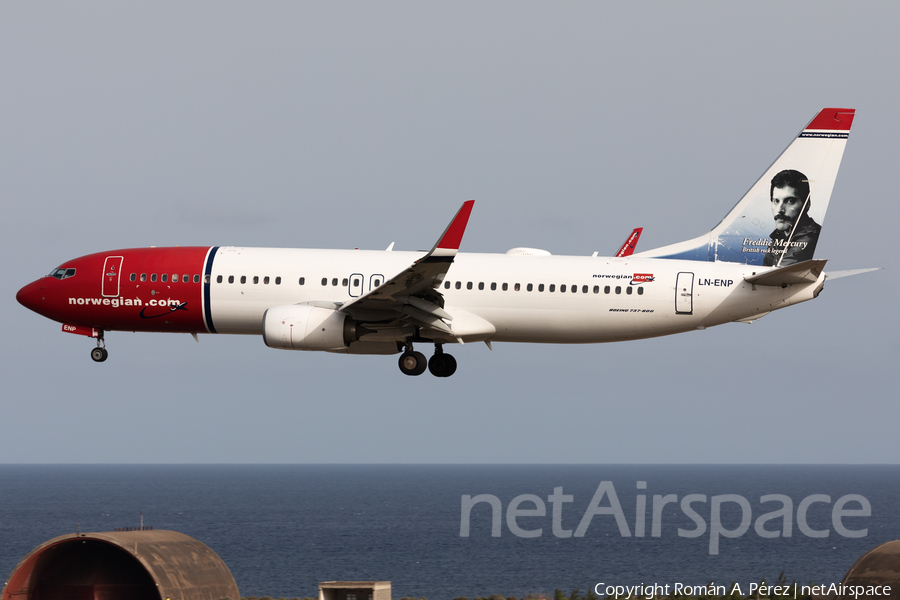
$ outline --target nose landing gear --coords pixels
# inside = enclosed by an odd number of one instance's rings
[[[108,357],[108,352],[105,347],[104,331],[100,329],[97,340],[97,347],[91,350],[91,357],[94,362],[104,362]]]

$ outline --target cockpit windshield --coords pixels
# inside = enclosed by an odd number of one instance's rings
[[[49,276],[62,280],[63,279],[69,278],[74,276],[76,272],[76,268],[57,268],[50,272]]]

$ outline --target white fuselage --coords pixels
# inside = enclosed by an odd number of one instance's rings
[[[760,316],[767,312],[814,298],[824,281],[824,274],[814,283],[781,287],[751,285],[743,277],[765,272],[770,268],[738,264],[635,257],[624,258],[458,253],[439,288],[449,312],[463,315],[459,320],[463,332],[472,315],[490,324],[461,335],[463,341],[477,340],[543,343],[592,343],[628,340],[672,334]],[[210,303],[213,322],[217,333],[261,334],[264,312],[274,306],[314,302],[348,303],[402,271],[423,256],[424,252],[250,248],[220,247],[211,272]]]

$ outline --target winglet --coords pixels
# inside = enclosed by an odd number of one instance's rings
[[[429,256],[450,257],[454,257],[461,243],[474,202],[474,200],[469,200],[464,203],[455,216],[429,254]]]
[[[615,257],[626,257],[632,255],[640,238],[643,228],[635,228],[615,255]]]

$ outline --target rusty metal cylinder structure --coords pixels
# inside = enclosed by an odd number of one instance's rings
[[[843,578],[842,585],[855,586],[891,586],[891,594],[879,596],[881,600],[900,600],[900,540],[894,540],[880,545],[869,551],[856,561]]]
[[[203,543],[179,532],[162,530],[137,530],[63,535],[41,544],[20,561],[8,578],[0,594],[0,600],[55,600],[64,598],[124,600],[240,600],[239,592],[231,572],[219,556]]]

